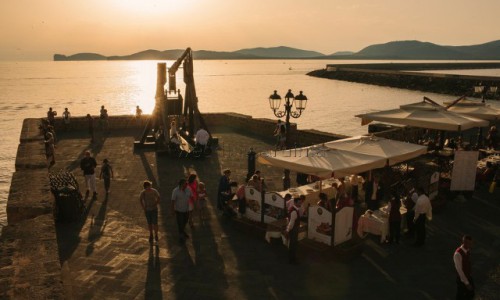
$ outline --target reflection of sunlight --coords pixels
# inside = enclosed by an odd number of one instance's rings
[[[136,105],[139,105],[144,114],[149,114],[153,111],[155,103],[155,99],[157,76],[157,61],[135,61],[131,63],[130,70],[132,73],[129,78],[124,78],[129,86],[137,88],[137,90],[130,94],[135,97],[132,99],[128,99],[130,106],[130,114],[135,114],[135,109]],[[167,67],[173,63],[169,61],[167,63]]]

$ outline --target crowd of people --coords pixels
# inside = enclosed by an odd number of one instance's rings
[[[340,178],[332,184],[333,196],[329,197],[324,193],[319,193],[316,204],[333,213],[346,206],[354,206],[363,190],[364,194],[364,206],[371,211],[376,211],[388,201],[387,207],[389,226],[388,243],[400,244],[402,214],[399,210],[403,204],[407,207],[406,221],[408,229],[407,234],[411,237],[415,236],[415,246],[419,247],[425,244],[426,236],[426,221],[432,219],[432,207],[429,197],[419,185],[406,197],[392,191],[380,175],[369,172],[364,178],[356,175]],[[195,227],[194,219],[198,218],[202,225],[207,219],[207,192],[205,184],[199,181],[197,175],[193,173],[179,180],[171,195],[171,213],[176,219],[179,241],[183,244],[189,237],[185,230],[186,226]],[[244,214],[246,209],[245,187],[250,187],[263,194],[267,189],[264,179],[258,169],[243,185],[231,180],[231,169],[225,169],[219,180],[217,192],[217,208],[221,215],[232,217],[238,213]],[[296,253],[298,242],[298,232],[300,221],[307,218],[307,208],[304,204],[306,197],[302,195],[295,197],[288,193],[284,196],[287,224],[283,234],[289,239],[289,263],[297,263]],[[453,258],[457,272],[457,293],[468,296],[473,295],[474,286],[470,272],[470,250],[473,239],[469,236],[464,236],[462,245],[455,252]],[[148,226],[150,243],[158,242],[158,210],[160,203],[160,195],[150,180],[145,180],[139,198]],[[85,178],[86,190],[85,197],[97,198],[96,177],[97,161],[91,155],[87,150],[79,164]],[[56,113],[51,107],[41,125],[45,138],[46,155],[49,163],[49,168],[55,164],[55,147],[56,139],[54,124]],[[106,196],[110,190],[111,180],[114,176],[110,161],[106,158],[102,162],[98,179],[103,179]],[[196,145],[204,154],[211,135],[203,128],[199,128],[195,135]],[[178,130],[185,130],[185,125],[179,128],[173,120],[169,131],[170,143],[179,148],[182,142]],[[283,149],[286,141],[286,126],[278,121],[275,132],[277,149]],[[101,106],[99,118],[99,127],[103,132],[108,130],[108,113],[105,107]],[[318,178],[297,173],[297,184],[302,185],[313,182]],[[496,127],[492,126],[488,134],[488,147],[496,148]],[[62,115],[64,128],[68,128],[72,116],[66,107]],[[91,115],[87,114],[89,133],[94,142],[94,120]],[[238,206],[236,211],[228,204],[236,196]],[[483,175],[490,180],[492,165],[488,165],[489,173]],[[136,106],[136,117],[142,116],[142,110]]]

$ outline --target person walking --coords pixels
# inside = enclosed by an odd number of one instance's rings
[[[97,164],[96,160],[92,157],[91,156],[90,151],[85,151],[85,157],[81,160],[80,165],[80,167],[84,174],[87,189],[85,197],[88,197],[90,192],[92,192],[93,197],[94,201],[97,197],[96,186],[95,169],[97,165]]]
[[[91,142],[92,144],[95,140],[94,135],[94,121],[93,117],[89,114],[88,113],[86,117],[88,124],[88,131],[91,138]]]
[[[102,105],[100,110],[99,123],[100,130],[103,132],[107,132],[108,128],[108,113],[107,109],[105,109],[104,105]]]
[[[114,177],[112,166],[109,163],[108,159],[107,158],[103,160],[103,164],[101,168],[101,173],[100,171],[99,179],[104,179],[104,185],[106,193],[106,197],[109,192],[110,184],[111,179]]]
[[[473,299],[475,294],[475,288],[473,280],[471,276],[472,272],[470,255],[470,251],[472,246],[472,237],[468,235],[464,235],[462,238],[462,243],[455,251],[453,257],[454,264],[457,275],[456,281],[457,285],[457,290],[456,299]]]
[[[204,222],[207,218],[207,211],[206,213],[207,207],[207,193],[205,184],[203,182],[199,182],[198,187],[198,206],[200,218],[200,223],[204,223]]]
[[[138,104],[136,107],[136,118],[140,118],[142,115],[142,110],[139,106]]]
[[[189,208],[188,221],[191,228],[194,228],[193,217],[194,219],[194,210],[197,205],[198,199],[198,188],[197,175],[195,174],[190,174],[188,178],[188,186],[191,191],[192,196],[189,200]]]
[[[48,168],[50,171],[50,169],[55,163],[55,144],[54,137],[52,133],[48,131],[45,135],[46,139],[45,140],[44,139],[46,156],[48,164]]]
[[[200,127],[198,131],[197,131],[195,135],[196,147],[200,152],[200,156],[203,157],[205,156],[206,147],[207,147],[210,137],[209,133],[202,127]]]
[[[297,264],[296,254],[298,243],[298,237],[300,221],[300,215],[299,211],[300,205],[300,199],[295,197],[293,206],[290,210],[288,219],[289,221],[286,229],[285,234],[289,242],[289,264]]]
[[[421,246],[425,244],[426,234],[425,221],[427,219],[432,220],[432,208],[429,197],[424,193],[423,187],[418,187],[416,190],[419,196],[416,203],[415,208],[415,214],[414,219],[416,236],[416,240],[414,245],[417,247]]]
[[[143,183],[143,190],[140,195],[139,200],[142,207],[145,213],[148,225],[149,233],[149,242],[152,243],[153,241],[153,230],[154,232],[154,238],[157,243],[158,241],[158,206],[160,202],[160,195],[158,191],[152,187],[152,183],[146,179]]]
[[[65,131],[67,131],[69,128],[71,114],[68,109],[69,108],[65,108],[65,109],[62,114]]]
[[[189,201],[192,196],[191,190],[188,186],[186,179],[180,179],[177,187],[173,190],[171,198],[171,209],[172,213],[175,211],[179,234],[179,241],[182,243],[189,238],[185,231],[185,227],[188,221],[189,205]]]
[[[49,124],[49,125],[54,126],[55,120],[55,116],[57,116],[57,112],[50,107],[47,113],[47,117]]]

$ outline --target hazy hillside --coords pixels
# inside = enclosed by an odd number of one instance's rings
[[[409,60],[413,59],[418,60],[500,60],[500,40],[477,45],[461,46],[443,46],[427,42],[414,41],[394,41],[382,44],[378,44],[369,46],[356,53],[348,51],[336,52],[330,55],[325,55],[315,51],[304,50],[282,46],[278,47],[263,48],[263,47],[244,49],[232,52],[215,51],[203,50],[193,51],[194,59],[312,59],[392,59],[396,60],[401,59]],[[176,60],[185,50],[179,49],[160,51],[151,49],[129,55],[121,56],[111,56],[107,57],[96,53],[81,53],[68,56],[60,54],[54,54],[54,61],[77,60]]]
[[[54,55],[54,59],[55,61],[62,60],[83,61],[81,60],[105,60],[108,58],[104,56],[99,54],[93,53],[79,53],[69,56],[68,56],[60,54],[56,54]]]
[[[359,58],[390,59],[441,59],[445,60],[454,59],[462,60],[475,59],[500,59],[500,41],[495,41],[483,44],[470,46],[442,46],[427,42],[413,41],[395,41],[383,44],[372,45],[365,48],[353,55]]]
[[[402,59],[449,59],[452,57],[456,58],[462,54],[452,48],[448,48],[427,42],[413,41],[396,41],[383,44],[372,45],[365,48],[355,54],[357,56],[362,56],[368,58],[385,58],[383,57]]]
[[[234,52],[243,54],[252,55],[257,57],[270,58],[304,58],[321,57],[325,55],[318,52],[298,49],[282,46],[278,46],[280,47],[262,48],[263,47],[256,48],[242,49]]]
[[[471,56],[472,59],[500,59],[500,40],[496,40],[498,41],[494,41],[487,43],[478,45],[464,46],[445,46],[450,47],[464,53],[466,53]]]

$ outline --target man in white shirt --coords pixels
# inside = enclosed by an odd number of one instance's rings
[[[297,263],[296,257],[296,253],[298,244],[298,237],[300,222],[300,214],[299,210],[300,206],[300,199],[295,197],[294,203],[289,213],[289,222],[286,229],[285,234],[289,241],[289,263],[293,264]]]
[[[468,235],[464,235],[462,239],[462,245],[457,248],[453,256],[454,265],[457,272],[457,292],[456,299],[473,299],[475,294],[474,289],[474,283],[471,276],[471,269],[470,252],[472,245],[472,237]]]
[[[207,146],[210,136],[208,132],[203,128],[201,128],[196,132],[195,136],[196,146],[200,148],[198,149],[201,149],[201,155],[204,156],[206,146]]]
[[[421,187],[419,187],[415,190],[417,190],[418,198],[415,207],[415,214],[414,219],[416,235],[416,240],[414,245],[418,247],[424,245],[426,236],[425,225],[425,220],[427,219],[432,220],[432,208],[430,200]]]

